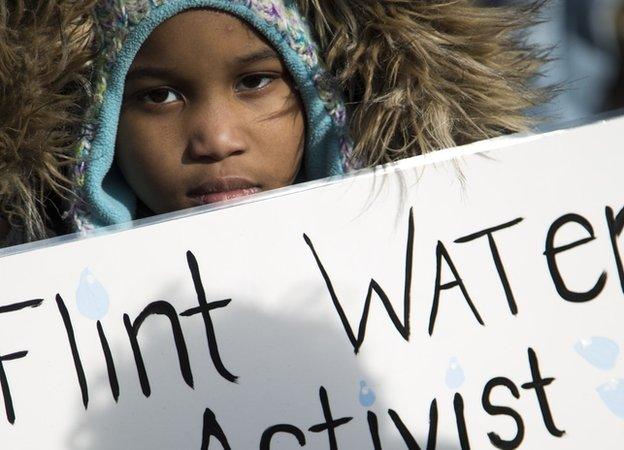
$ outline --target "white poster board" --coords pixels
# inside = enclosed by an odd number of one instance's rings
[[[624,118],[536,136],[509,138],[420,157],[356,176],[292,187],[252,199],[234,207],[206,208],[164,218],[131,229],[103,232],[89,238],[56,241],[0,258],[0,390],[0,441],[6,449],[374,449],[476,449],[499,448],[562,449],[620,449],[624,443],[624,282],[622,258],[624,215],[624,153],[620,150]]]

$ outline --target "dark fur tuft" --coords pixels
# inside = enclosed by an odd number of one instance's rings
[[[57,0],[0,0],[0,217],[8,221],[11,226],[20,230],[26,240],[41,238],[48,234],[45,205],[50,195],[68,197],[71,186],[66,170],[73,160],[73,147],[78,139],[85,83],[84,75],[91,57],[89,16],[93,1]]]
[[[311,18],[311,25],[317,34],[326,63],[346,94],[351,133],[355,143],[354,159],[366,165],[374,165],[524,129],[530,125],[524,111],[548,99],[548,91],[531,88],[529,83],[546,60],[546,54],[526,44],[521,31],[534,22],[542,1],[524,7],[486,8],[468,0],[298,0],[301,7]]]

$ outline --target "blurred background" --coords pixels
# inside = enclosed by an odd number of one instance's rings
[[[542,22],[531,29],[529,39],[545,47],[552,47],[551,56],[554,60],[548,64],[544,78],[535,82],[548,85],[562,84],[563,90],[553,101],[533,113],[537,115],[546,115],[550,120],[558,122],[585,118],[603,112],[624,107],[624,75],[623,66],[624,28],[624,0],[548,0],[545,5],[542,15]],[[486,5],[497,6],[522,3],[526,0],[482,0]]]

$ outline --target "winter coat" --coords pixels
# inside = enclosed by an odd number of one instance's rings
[[[531,87],[530,80],[537,75],[546,55],[527,44],[521,31],[534,20],[538,7],[534,5],[520,8],[486,8],[468,0],[422,0],[295,0],[287,2],[294,4],[309,26],[311,38],[316,47],[325,87],[342,97],[346,110],[344,126],[352,147],[341,155],[341,170],[385,163],[439,149],[526,129],[530,122],[523,112],[546,98],[548,93]],[[89,152],[84,150],[84,143],[91,144],[97,135],[99,106],[87,113],[77,154],[70,150],[75,137],[73,108],[50,115],[60,122],[41,124],[44,130],[59,130],[55,136],[64,139],[61,145],[24,125],[25,110],[17,111],[19,136],[39,137],[39,153],[36,158],[24,159],[22,155],[30,152],[24,140],[3,138],[1,152],[5,160],[22,162],[22,171],[10,172],[4,164],[0,169],[19,180],[25,193],[35,197],[40,191],[41,182],[47,190],[68,186],[64,167],[76,156],[78,160],[70,186],[76,194],[70,213],[78,227],[89,228],[89,198],[84,189],[85,165],[89,165]],[[70,90],[73,103],[87,102],[93,105],[101,101],[101,73],[95,68],[91,83],[90,97],[75,97],[77,90]],[[6,216],[13,209],[16,191],[8,185],[0,188],[0,212]],[[55,49],[77,61],[84,55],[84,47],[72,50],[67,41],[61,39]],[[57,73],[68,73],[58,53],[46,52],[46,60]],[[55,87],[37,91],[36,99],[47,106],[46,95],[52,92],[61,92],[58,102],[66,98],[66,90]],[[22,224],[30,221],[29,209],[19,206],[16,217]],[[98,5],[137,5],[142,0],[102,1]],[[105,35],[95,33],[99,57],[107,45]],[[35,80],[45,80],[44,74],[30,68],[27,74]],[[28,205],[34,207],[45,224],[45,214],[36,200]],[[28,173],[37,173],[38,181],[31,185]],[[53,3],[67,7],[74,2],[57,0]],[[39,33],[48,39],[53,31],[40,29]],[[231,0],[246,4],[263,2],[259,0]],[[168,2],[149,0],[154,5]],[[80,69],[84,66],[78,63],[73,69]],[[2,98],[2,110],[8,104]],[[99,62],[94,51],[95,66]]]

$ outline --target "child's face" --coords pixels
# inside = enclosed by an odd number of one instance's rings
[[[279,57],[270,45],[245,23],[230,15],[210,10],[190,10],[173,17],[157,27],[142,46],[127,75],[116,145],[116,160],[127,181],[142,202],[156,214],[213,202],[288,185],[293,182],[300,168],[304,144],[305,122],[301,103],[291,84],[289,76]]]

